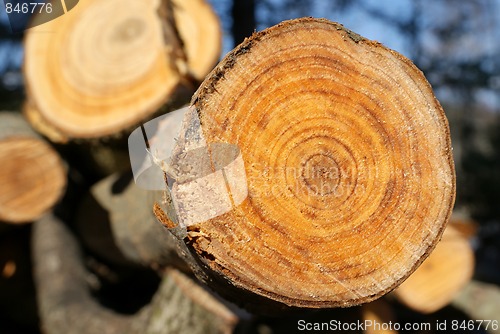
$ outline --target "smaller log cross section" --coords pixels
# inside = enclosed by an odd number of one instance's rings
[[[0,118],[0,221],[10,223],[25,223],[34,221],[50,210],[62,196],[66,186],[66,172],[63,162],[56,151],[37,134],[32,129],[19,113],[14,112],[0,111]]]

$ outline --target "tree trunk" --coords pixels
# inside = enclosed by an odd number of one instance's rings
[[[224,296],[242,305],[264,312],[279,311],[291,307],[314,308],[350,306],[371,301],[394,289],[412,273],[431,252],[440,238],[451,212],[455,196],[455,179],[448,124],[442,109],[423,75],[408,59],[378,43],[367,40],[338,24],[319,19],[306,18],[288,21],[253,35],[227,55],[200,87],[194,96],[169,167],[163,167],[175,183],[171,184],[172,207],[178,216],[158,213],[167,227],[177,223],[185,232],[185,242],[195,260],[191,263],[197,275]],[[171,202],[165,201],[156,207],[168,208]]]
[[[2,169],[0,176],[0,221],[11,223],[20,223],[33,221],[52,208],[62,195],[66,185],[66,172],[62,162],[55,150],[38,136],[33,131],[25,121],[20,114],[11,112],[0,112],[0,165]]]
[[[25,113],[38,131],[58,142],[79,138],[116,137],[156,114],[165,103],[178,104],[186,103],[195,88],[193,80],[204,78],[217,59],[220,51],[220,33],[218,20],[203,0],[189,0],[173,6],[168,0],[154,1],[115,0],[111,1],[89,0],[80,2],[70,11],[57,19],[31,29],[26,33],[24,71],[28,96]]]
[[[232,16],[233,22],[231,31],[233,36],[233,41],[235,46],[239,44],[244,41],[244,39],[250,36],[254,33],[256,29],[255,10],[255,0],[233,0],[232,7]]]

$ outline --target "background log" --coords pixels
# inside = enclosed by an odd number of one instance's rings
[[[63,163],[56,151],[38,136],[34,132],[19,113],[9,112],[0,112],[0,165],[2,169],[0,176],[0,221],[12,223],[21,223],[33,221],[49,210],[59,200],[66,186],[66,173]]]
[[[159,108],[168,102],[186,103],[195,88],[193,80],[201,80],[210,70],[219,56],[221,35],[218,21],[208,5],[203,0],[191,0],[172,5],[170,1],[107,1],[89,0],[80,3],[69,12],[59,18],[28,30],[25,39],[25,54],[24,73],[28,96],[25,113],[36,129],[53,140],[59,142],[77,138],[116,137],[163,110]]]
[[[85,269],[82,263],[82,257],[76,241],[64,223],[52,215],[48,215],[34,224],[33,239],[33,245],[34,273],[43,331],[54,333],[126,333],[131,323],[125,316],[117,314],[100,306],[97,302],[92,300],[87,281],[89,274]]]
[[[201,286],[194,280],[176,270],[169,269],[159,290],[152,302],[149,319],[146,322],[146,326],[139,329],[137,333],[155,334],[168,333],[182,333],[186,331],[202,334],[207,333],[222,333],[227,334],[232,333],[240,320],[239,316],[230,309]],[[165,324],[169,324],[168,328],[165,328]]]
[[[184,46],[184,50],[187,60],[187,69],[190,75],[196,80],[201,82],[205,77],[213,68],[219,59],[222,46],[222,33],[219,20],[212,8],[205,0],[171,0],[177,30]]]
[[[452,305],[465,312],[473,319],[482,320],[492,320],[487,329],[487,333],[496,334],[500,334],[500,289],[497,285],[474,280],[470,281],[454,299]],[[481,328],[486,329],[486,322]],[[497,326],[492,325],[496,321]]]
[[[33,245],[34,268],[42,327],[46,333],[142,333],[150,334],[171,333],[230,333],[239,319],[235,314],[186,276],[174,270],[168,271],[151,303],[134,315],[124,315],[102,306],[93,298],[88,283],[89,273],[83,265],[81,252],[76,239],[65,224],[53,215],[48,215],[34,224]]]
[[[461,231],[451,224],[447,226],[442,239],[431,254],[415,272],[394,291],[396,298],[405,305],[421,313],[429,313],[434,312],[449,304],[453,299],[467,284],[471,280],[474,270],[474,254],[469,242],[464,236]]]

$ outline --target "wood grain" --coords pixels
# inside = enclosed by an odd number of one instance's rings
[[[475,262],[474,257],[474,253],[468,241],[461,231],[453,225],[448,225],[445,231],[442,239],[431,254],[415,272],[399,287],[394,292],[397,299],[409,307],[421,313],[429,313],[434,312],[449,304],[453,299],[466,285],[471,279],[473,275]]]
[[[210,71],[220,52],[220,39],[219,22],[203,0],[191,0],[180,6],[173,6],[169,0],[112,0],[108,1],[89,0],[81,2],[73,9],[59,18],[28,30],[24,41],[25,53],[24,72],[28,95],[28,103],[25,111],[33,125],[52,140],[61,141],[77,138],[96,138],[116,135],[133,127],[143,120],[153,116],[163,105],[190,90],[189,96],[194,90],[191,72],[200,80]],[[195,19],[199,16],[208,18],[204,21],[205,26],[216,25],[201,35]],[[175,15],[181,22],[182,31],[177,30]],[[185,49],[179,33],[189,40]],[[196,60],[206,52],[206,61]],[[175,10],[181,11],[179,15],[173,14]],[[201,14],[197,13],[197,8],[201,9]]]
[[[220,142],[238,145],[243,157],[248,185],[248,197],[242,204],[222,215],[188,228],[187,243],[197,258],[208,283],[226,297],[239,300],[240,304],[275,302],[283,306],[320,308],[355,305],[373,300],[393,289],[416,269],[434,248],[450,215],[455,196],[455,179],[448,124],[442,109],[425,77],[408,59],[376,42],[367,40],[338,24],[320,19],[305,18],[285,22],[253,35],[227,55],[202,84],[192,99],[192,106],[197,110],[207,142]]]
[[[66,186],[66,172],[63,164],[57,152],[33,132],[20,114],[11,112],[0,112],[0,212],[0,220],[11,223],[23,223],[33,221],[52,208],[60,198]]]

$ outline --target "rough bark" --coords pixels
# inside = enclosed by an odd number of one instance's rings
[[[102,307],[92,299],[87,281],[89,275],[82,262],[82,255],[75,238],[64,223],[52,215],[47,215],[33,225],[33,247],[34,271],[41,321],[43,330],[48,333],[104,333],[108,334],[115,333],[126,333],[131,325],[127,317],[113,312]]]
[[[0,165],[2,169],[0,176],[0,221],[12,223],[20,223],[29,222],[39,218],[43,214],[51,209],[60,198],[66,186],[66,172],[63,164],[57,152],[37,135],[33,131],[19,113],[9,112],[0,112]]]
[[[144,327],[145,331],[138,331],[138,333],[154,334],[169,333],[182,333],[186,332],[203,334],[208,333],[232,333],[239,320],[238,316],[196,282],[178,271],[174,270],[169,270],[159,292],[153,300],[146,327]],[[168,324],[168,329],[165,328],[165,324]]]
[[[8,225],[12,228],[6,233],[0,234],[0,326],[2,333],[34,333],[38,327],[37,308],[35,297],[35,288],[33,283],[30,253],[30,237],[31,225],[26,225],[20,226]]]
[[[321,308],[355,305],[373,300],[395,288],[413,272],[431,252],[440,238],[451,212],[455,196],[455,178],[448,124],[443,111],[424,76],[410,61],[399,54],[327,20],[307,18],[288,21],[255,34],[229,53],[204,81],[192,99],[193,118],[199,117],[199,130],[185,118],[187,135],[180,134],[177,145],[185,145],[173,159],[191,159],[187,137],[204,138],[193,146],[202,152],[201,143],[207,142],[213,174],[206,175],[196,164],[188,167],[199,169],[201,177],[189,179],[181,175],[170,191],[181,201],[173,204],[186,234],[184,240],[196,262],[193,266],[201,278],[222,295],[243,305],[265,312],[293,307]],[[245,177],[238,177],[243,170],[213,150],[215,142],[237,147],[234,159],[243,158]],[[207,200],[213,204],[203,221],[199,205],[207,206]],[[247,192],[248,196],[240,205],[235,196]]]

